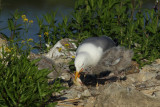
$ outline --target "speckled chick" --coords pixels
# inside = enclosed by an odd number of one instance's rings
[[[92,74],[98,74],[102,72],[109,71],[110,71],[117,75],[118,74],[123,70],[124,70],[128,67],[131,66],[131,63],[133,55],[134,54],[132,50],[128,49],[123,48],[125,47],[118,46],[116,47],[111,48],[108,50],[106,50],[106,53],[105,51],[101,59],[96,66],[92,67]]]

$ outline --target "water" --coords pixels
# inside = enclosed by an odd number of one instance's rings
[[[59,22],[63,21],[62,20],[62,15],[69,15],[72,11],[74,7],[74,0],[57,0],[51,1],[53,0],[41,0],[35,1],[37,0],[31,0],[36,2],[32,2],[29,0],[26,2],[23,1],[25,0],[13,0],[15,1],[11,0],[9,1],[11,2],[7,3],[7,0],[3,2],[2,3],[2,10],[0,16],[0,21],[1,21],[0,25],[0,29],[6,27],[7,25],[7,19],[11,17],[11,13],[15,12],[16,9],[23,11],[25,11],[24,12],[29,20],[33,20],[34,22],[31,27],[30,32],[29,30],[29,35],[35,37],[32,35],[34,35],[39,32],[38,31],[39,29],[37,24],[34,23],[37,23],[36,18],[37,15],[40,19],[42,16],[42,15],[51,11],[57,11],[56,20]],[[9,31],[8,30],[4,30],[3,33],[7,34],[5,35],[10,35]]]
[[[28,33],[28,37],[26,38],[31,38],[36,42],[38,42],[38,37],[37,33],[39,32],[39,28],[38,26],[36,17],[42,18],[42,14],[43,15],[46,13],[53,11],[57,11],[56,17],[57,23],[61,22],[62,20],[62,16],[68,15],[69,16],[73,10],[74,6],[74,0],[52,0],[54,1],[50,0],[30,0],[32,1],[28,0],[24,1],[25,0],[4,0],[2,1],[0,0],[1,2],[1,3],[0,7],[2,11],[1,10],[0,17],[0,29],[7,27],[8,25],[7,20],[8,22],[8,18],[11,18],[11,13],[14,13],[16,9],[17,9],[24,12],[24,13],[27,17],[29,20],[33,20],[34,23],[31,26]],[[9,29],[5,29],[2,31],[0,31],[1,32],[8,36],[10,36],[10,32]],[[22,23],[22,20],[19,20],[18,23]],[[27,37],[22,37],[23,39]]]

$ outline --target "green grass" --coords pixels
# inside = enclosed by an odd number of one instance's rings
[[[35,63],[39,61],[40,59],[33,60],[32,62],[27,58],[28,56],[28,54],[23,52],[20,56],[15,53],[17,52],[12,51],[10,52],[3,53],[3,57],[0,60],[0,106],[3,107],[37,107],[46,105],[49,103],[47,103],[51,96],[53,92],[58,92],[63,89],[59,81],[55,82],[56,83],[52,85],[48,85],[48,81],[47,76],[51,71],[47,70],[48,69],[39,70]]]

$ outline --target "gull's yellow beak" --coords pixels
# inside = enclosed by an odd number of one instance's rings
[[[83,71],[83,67],[78,73],[76,70],[75,76],[75,80],[78,80],[76,79],[80,77],[80,74],[79,73]]]

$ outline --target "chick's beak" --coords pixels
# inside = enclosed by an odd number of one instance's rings
[[[83,67],[78,73],[76,70],[75,76],[75,80],[78,80],[76,79],[80,77],[80,74],[79,73],[83,71]]]

